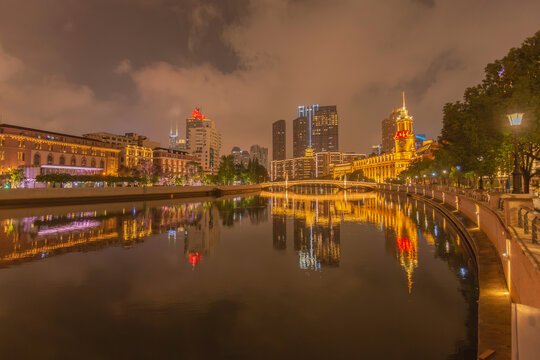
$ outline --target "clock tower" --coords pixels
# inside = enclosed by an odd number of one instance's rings
[[[396,133],[394,137],[395,141],[395,151],[396,159],[412,159],[415,155],[415,138],[412,125],[414,119],[408,113],[405,103],[405,95],[403,91],[403,105],[399,112],[396,121]]]

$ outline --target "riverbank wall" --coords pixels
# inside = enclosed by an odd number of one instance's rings
[[[217,196],[250,193],[258,192],[262,189],[260,185],[240,185],[234,186],[163,186],[141,187],[114,187],[92,188],[48,188],[26,189],[0,189],[0,207],[23,207],[97,203],[152,200],[188,198],[194,197]]]

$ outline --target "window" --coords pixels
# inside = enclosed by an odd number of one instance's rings
[[[83,158],[81,162],[81,166],[86,166],[86,158]]]
[[[52,165],[53,161],[53,157],[52,154],[49,154],[47,158],[47,163],[48,165]]]
[[[0,160],[4,160],[4,150],[0,150]]]
[[[101,160],[100,163],[100,168],[103,169],[105,168],[105,165],[104,160]]]
[[[91,163],[91,167],[94,167],[95,169],[96,165],[96,160],[93,158],[92,157]]]
[[[4,146],[5,142],[5,139],[4,138],[0,138],[0,146]]]
[[[24,146],[24,141],[23,140],[19,140],[18,146],[19,148],[23,148]]]
[[[53,145],[48,145],[48,151],[53,151]]]
[[[38,154],[37,152],[34,156],[34,165],[36,166],[40,166],[41,164],[41,160],[39,152]]]
[[[72,156],[71,161],[71,166],[76,166],[76,160],[75,156]]]
[[[59,160],[59,164],[61,165],[65,165],[65,157],[63,156],[61,156]]]
[[[18,152],[17,155],[18,160],[20,161],[24,161],[25,159],[25,157],[24,152]]]

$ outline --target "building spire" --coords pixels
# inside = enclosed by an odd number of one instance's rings
[[[406,109],[405,96],[404,90],[402,93],[403,101],[403,109]]]

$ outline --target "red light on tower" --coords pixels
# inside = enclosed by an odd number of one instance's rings
[[[205,119],[205,115],[204,115],[201,113],[199,108],[195,108],[191,115],[192,118],[199,119]]]

